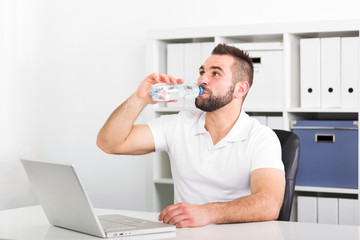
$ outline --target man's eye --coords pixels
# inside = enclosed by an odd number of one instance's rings
[[[219,76],[221,75],[217,72],[213,72],[213,75],[215,76]]]
[[[200,71],[199,74],[202,75],[206,72],[203,71]]]

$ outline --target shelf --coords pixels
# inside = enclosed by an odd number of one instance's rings
[[[286,113],[288,115],[290,120],[344,120],[358,120],[359,118],[359,112],[354,110],[339,109],[333,110],[335,109],[316,109],[318,110],[312,109],[292,109]]]
[[[265,93],[272,92],[270,97],[260,94],[256,95],[261,98],[251,99],[250,95],[244,103],[243,108],[248,115],[258,119],[262,124],[272,127],[275,121],[279,129],[291,130],[291,120],[335,120],[358,121],[360,117],[360,99],[357,99],[357,108],[301,108],[300,45],[301,40],[306,38],[355,37],[360,37],[360,19],[357,20],[296,22],[279,24],[252,24],[221,26],[212,26],[206,27],[151,30],[147,33],[149,55],[147,61],[148,72],[167,72],[169,65],[167,61],[169,44],[179,43],[184,45],[184,49],[180,52],[184,55],[181,64],[172,65],[184,70],[179,75],[186,79],[185,75],[192,79],[197,78],[195,73],[185,72],[184,64],[189,58],[189,54],[185,56],[185,47],[193,44],[197,46],[201,44],[201,51],[194,51],[194,59],[204,58],[203,53],[208,54],[208,43],[226,43],[234,45],[240,45],[249,52],[257,50],[262,52],[264,48],[282,51],[282,70],[274,77],[267,74],[265,78],[274,83],[269,87],[263,87]],[[173,181],[171,173],[170,161],[168,154],[155,154],[153,181],[155,187],[153,193],[154,205],[154,211],[160,211],[173,201]],[[296,186],[295,191],[300,195],[307,195],[321,197],[342,197],[352,199],[359,199],[360,189],[354,189],[300,186]],[[201,111],[194,107],[181,107],[191,105],[180,103],[176,104],[158,103],[152,107],[153,117],[158,117],[169,114],[175,114],[181,111]],[[196,70],[203,63],[190,59],[189,63],[193,63]],[[270,69],[276,69],[273,65]],[[355,213],[360,214],[360,210]],[[191,68],[187,65],[187,69]]]
[[[176,113],[180,111],[200,111],[200,110],[194,107],[161,107],[155,106],[154,109],[155,112],[162,113],[167,113],[172,112]],[[284,109],[282,108],[248,108],[244,107],[244,111],[246,112],[250,112],[267,113],[279,112],[280,113],[284,111]]]
[[[169,178],[161,178],[159,179],[154,179],[154,183],[157,184],[171,184],[172,186],[173,182],[173,179]]]
[[[304,186],[296,186],[295,189],[295,191],[300,192],[312,192],[331,193],[350,194],[359,194],[359,190],[358,189],[338,188],[318,187]],[[172,185],[173,183],[173,179],[169,178],[161,178],[159,179],[155,179],[154,182],[156,184],[167,184]]]
[[[296,186],[295,189],[295,191],[300,192],[313,192],[330,193],[349,194],[359,194],[359,190],[358,189],[338,188],[318,187],[304,186]],[[159,179],[154,179],[154,183],[157,184],[167,184],[172,185],[173,183],[173,179],[169,178],[161,178]]]
[[[295,186],[295,191],[300,192],[312,192],[331,193],[350,194],[359,194],[359,190],[358,189],[338,188],[319,187],[303,186]],[[160,178],[158,179],[154,179],[154,183],[157,184],[168,184],[172,185],[173,183],[173,179],[169,178]]]
[[[356,108],[317,108],[289,108],[285,110],[288,112],[297,113],[358,113],[360,109]]]
[[[245,105],[244,108],[243,108],[245,112],[262,113],[270,113],[277,112],[281,113],[285,110],[282,108],[275,107],[261,108],[256,108],[250,107],[252,108],[247,108]]]
[[[358,194],[359,192],[359,190],[357,189],[339,188],[318,187],[302,186],[295,186],[295,191],[300,192],[316,192],[327,193],[331,193],[350,194]]]
[[[244,107],[244,111],[249,112],[280,112],[301,113],[359,113],[360,109],[356,108],[289,108],[285,109],[281,108],[248,108]],[[153,111],[160,112],[169,112],[190,111],[198,111],[200,110],[194,107],[161,107],[155,106]]]
[[[245,24],[218,26],[197,27],[189,28],[154,29],[147,30],[147,39],[166,40],[174,41],[176,39],[182,39],[182,41],[188,39],[211,38],[215,36],[221,36],[240,39],[244,41],[250,41],[254,40],[261,41],[268,41],[271,39],[276,38],[276,40],[281,39],[283,33],[287,33],[296,34],[303,37],[322,37],[345,36],[358,36],[359,30],[360,20],[356,19],[348,19],[350,20],[313,21],[282,23]]]

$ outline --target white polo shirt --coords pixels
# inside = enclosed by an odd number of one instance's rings
[[[281,158],[281,147],[278,139],[275,133],[269,128],[260,124],[257,120],[250,117],[242,111],[237,121],[227,136],[215,145],[213,143],[210,135],[205,128],[205,119],[206,113],[198,111],[187,111],[172,115],[164,115],[159,118],[153,120],[148,124],[151,130],[155,143],[156,151],[165,151],[169,154],[174,185],[174,194],[175,203],[180,202],[185,202],[195,204],[203,204],[211,202],[224,202],[233,200],[243,196],[251,194],[250,185],[250,175],[253,170],[260,168],[275,168],[284,170],[283,164]]]

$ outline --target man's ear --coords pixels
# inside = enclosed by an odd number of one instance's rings
[[[240,81],[235,84],[234,97],[237,98],[243,98],[247,93],[249,89],[249,83],[246,81]]]

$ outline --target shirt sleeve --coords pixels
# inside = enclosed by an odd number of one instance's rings
[[[177,118],[177,114],[172,114],[174,115],[163,115],[158,118],[152,120],[148,123],[147,124],[150,128],[155,144],[155,151],[157,152],[164,151],[168,151],[168,148],[169,134],[171,131],[171,123],[175,122]]]
[[[279,169],[284,171],[284,166],[282,161],[282,157],[281,146],[279,140],[274,132],[268,127],[264,127],[254,138],[252,144],[253,148],[252,157],[251,172],[257,169],[262,168],[274,168]]]

